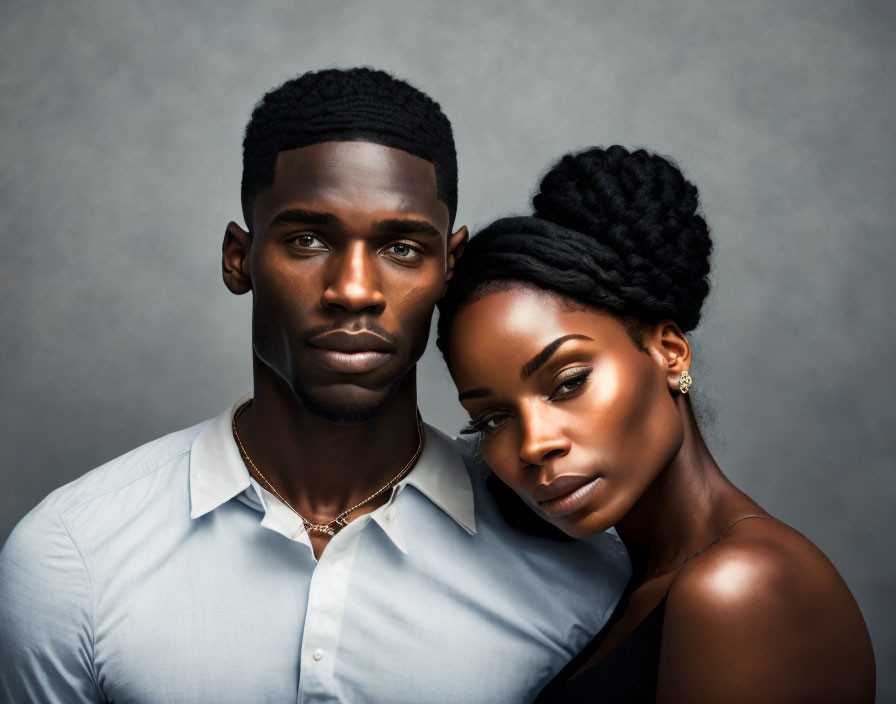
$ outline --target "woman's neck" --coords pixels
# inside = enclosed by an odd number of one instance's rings
[[[680,397],[679,405],[684,425],[684,436],[681,446],[670,463],[665,467],[635,505],[615,526],[630,555],[636,581],[641,582],[675,571],[687,559],[718,538],[730,522],[740,515],[761,510],[751,499],[737,489],[722,473],[703,440],[689,403],[684,397]]]

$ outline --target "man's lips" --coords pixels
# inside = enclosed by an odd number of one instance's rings
[[[363,374],[374,370],[386,364],[396,352],[396,345],[382,337],[369,331],[350,332],[342,330],[337,330],[312,337],[307,343],[310,348],[311,356],[322,366],[331,371],[350,374]]]
[[[554,516],[562,516],[571,514],[583,507],[592,496],[601,478],[581,475],[560,475],[548,483],[537,486],[533,491],[533,499],[538,505],[541,510]]]
[[[396,348],[394,344],[383,337],[367,330],[363,330],[356,332],[351,332],[343,330],[335,330],[314,337],[307,341],[309,345],[316,348],[347,353],[376,351],[381,352],[394,353]]]

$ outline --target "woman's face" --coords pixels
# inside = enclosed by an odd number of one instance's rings
[[[683,422],[673,393],[680,371],[690,359],[687,344],[675,325],[659,325],[646,329],[642,348],[637,347],[622,322],[609,315],[569,305],[563,298],[539,289],[523,286],[489,294],[463,309],[451,324],[449,350],[450,370],[473,426],[482,429],[482,451],[489,466],[538,514],[572,536],[585,539],[609,528],[629,511],[682,446]]]

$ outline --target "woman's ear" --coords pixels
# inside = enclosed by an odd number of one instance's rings
[[[231,221],[226,228],[222,246],[222,276],[225,284],[230,291],[238,296],[253,290],[249,272],[248,259],[252,241],[252,236],[235,223]]]
[[[691,349],[686,337],[677,324],[669,320],[665,320],[653,327],[644,341],[644,345],[650,354],[652,359],[661,367],[666,377],[667,385],[671,391],[680,393],[682,389],[683,372],[687,372],[690,368],[691,362]]]

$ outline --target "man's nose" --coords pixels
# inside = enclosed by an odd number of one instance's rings
[[[322,303],[324,308],[358,312],[364,311],[377,312],[385,307],[386,301],[382,290],[380,273],[375,259],[377,255],[368,251],[367,245],[361,241],[352,244],[340,254],[329,258],[324,291],[322,297]]]
[[[537,402],[520,413],[520,419],[522,431],[519,454],[520,458],[525,464],[539,466],[568,454],[571,448],[571,444],[568,438],[552,417],[551,408],[540,408],[541,404]]]

